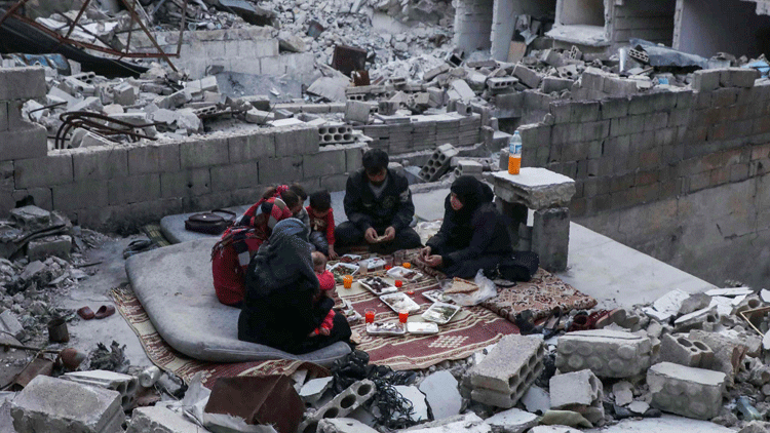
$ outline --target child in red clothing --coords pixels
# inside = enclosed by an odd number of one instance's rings
[[[314,269],[320,284],[320,293],[316,300],[317,301],[324,297],[332,298],[336,285],[333,274],[326,269],[327,260],[325,255],[317,251],[312,253],[312,258]],[[328,336],[333,326],[333,320],[336,313],[332,308],[325,318],[320,327],[313,331],[310,335],[323,335]]]
[[[310,219],[310,242],[315,247],[316,251],[320,251],[331,259],[336,259],[338,256],[334,249],[335,237],[334,238],[335,225],[333,211],[331,205],[331,200],[330,193],[326,190],[321,190],[310,195],[310,204],[306,209]]]

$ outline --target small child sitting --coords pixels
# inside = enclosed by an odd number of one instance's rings
[[[332,259],[336,259],[338,256],[334,249],[335,238],[334,235],[335,225],[330,193],[326,190],[321,190],[310,195],[309,205],[306,209],[310,219],[310,243],[314,246],[316,250],[321,252],[325,255]]]
[[[316,298],[316,302],[323,297],[333,298],[333,295],[336,284],[333,274],[326,269],[327,260],[325,255],[315,250],[311,255],[315,272],[320,284],[320,295]],[[323,321],[319,328],[315,329],[309,336],[320,335],[328,336],[333,326],[333,320],[336,313],[332,308]]]

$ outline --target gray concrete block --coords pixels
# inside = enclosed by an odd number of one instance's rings
[[[26,332],[16,316],[13,312],[9,310],[5,310],[0,315],[0,330],[7,334],[12,336],[20,341],[24,341],[26,338]]]
[[[45,157],[48,153],[47,138],[47,132],[45,128],[40,125],[24,122],[25,126],[22,128],[0,132],[0,161],[38,159]]]
[[[208,167],[218,165],[225,165],[230,163],[228,144],[227,138],[223,137],[207,137],[201,140],[189,141],[181,142],[179,146],[181,169],[193,168]]]
[[[512,203],[520,203],[534,210],[556,207],[567,207],[575,193],[575,182],[570,178],[544,168],[534,167],[523,167],[518,175],[511,175],[506,172],[501,171],[493,173],[495,194],[503,200]]]
[[[157,199],[161,197],[160,173],[133,176],[124,178],[116,178],[108,181],[108,199],[110,205],[120,205]]]
[[[683,335],[677,335],[665,334],[660,337],[661,341],[660,354],[659,360],[663,362],[670,362],[691,367],[706,368],[710,368],[714,358],[714,353],[705,343],[695,340],[691,340]]]
[[[245,185],[254,185],[258,184],[258,168],[256,162],[252,161],[239,164],[233,164],[226,166],[211,167],[210,172],[210,191],[215,192],[219,191],[226,192],[232,191],[241,188]],[[165,196],[164,180],[163,175],[161,175],[161,187]],[[206,171],[206,169],[197,169],[199,170]],[[202,172],[201,175],[206,176]]]
[[[707,92],[712,91],[718,88],[720,84],[721,74],[721,70],[700,70],[693,73],[692,89],[701,92]]]
[[[555,409],[567,408],[572,405],[579,405],[590,406],[603,397],[603,387],[601,382],[594,374],[591,370],[586,369],[580,371],[563,374],[558,374],[551,377],[549,384],[551,407]]]
[[[571,89],[574,81],[569,79],[565,79],[549,76],[542,79],[543,88],[543,93],[560,92]]]
[[[369,148],[365,145],[356,144],[348,147],[346,147],[346,171],[351,173],[358,169],[363,167],[362,162],[363,153]]]
[[[574,332],[560,337],[557,348],[556,367],[563,372],[577,371],[587,368],[594,372],[598,377],[617,378],[631,377],[640,374],[649,368],[652,351],[652,343],[648,337],[642,337],[626,332],[606,330],[591,330]]]
[[[55,185],[60,185],[73,182],[73,169],[72,154],[63,152],[55,152],[50,155],[42,158],[18,160],[13,163],[15,168],[14,175],[15,187],[18,189],[34,187],[49,187]]]
[[[303,155],[303,177],[310,178],[345,173],[346,169],[346,153],[344,149],[336,149],[322,148],[318,153]]]
[[[298,431],[303,432],[310,432],[315,431],[320,420],[332,418],[343,418],[373,397],[376,391],[376,387],[372,381],[366,379],[355,383],[336,396],[329,402],[322,406],[308,418],[300,424]]]
[[[368,123],[370,114],[371,105],[365,102],[353,101],[346,101],[345,120],[352,122]]]
[[[714,353],[714,359],[710,368],[725,373],[731,382],[736,372],[736,357],[739,361],[747,354],[758,354],[761,350],[761,337],[745,332],[731,334],[694,329],[689,332],[688,337],[692,340],[700,341],[707,345]]]
[[[517,64],[514,69],[512,75],[517,78],[518,78],[520,82],[531,89],[537,89],[539,86],[542,79],[542,76],[536,72],[520,64]]]
[[[122,424],[125,418],[120,402],[120,393],[41,375],[34,378],[16,397],[11,404],[11,415],[14,421],[14,426],[18,433],[44,432],[49,433],[115,433],[122,432]]]
[[[63,185],[57,185],[52,187],[52,203],[54,208],[60,211],[67,211],[86,208],[96,208],[105,207],[109,205],[108,194],[108,184],[101,179],[96,181],[85,181]]]
[[[721,71],[720,78],[720,85],[723,87],[736,87],[749,88],[754,87],[755,80],[760,78],[760,73],[758,70],[750,68],[729,68],[720,70]]]
[[[275,136],[275,143],[276,157],[292,156],[299,155],[314,154],[319,151],[319,139],[317,127],[300,126],[295,127],[273,129]]]
[[[303,178],[303,156],[290,156],[292,157],[272,158],[259,161],[258,163],[259,185],[283,184],[293,182]]]
[[[576,123],[589,122],[593,122],[599,119],[600,109],[600,102],[574,102],[570,104],[571,110],[571,121]]]
[[[499,392],[509,396],[517,395],[517,401],[536,377],[531,377],[535,367],[542,361],[545,352],[542,343],[539,339],[517,335],[509,335],[500,340],[497,344],[481,363],[473,367],[469,372],[474,390],[482,388]]]
[[[30,261],[39,260],[43,260],[48,257],[53,256],[59,257],[66,260],[69,260],[72,247],[72,238],[67,235],[62,235],[58,236],[49,236],[32,240],[27,244],[27,256]]]
[[[164,198],[187,197],[194,197],[208,194],[212,192],[212,181],[211,174],[215,169],[218,175],[219,187],[222,188],[222,184],[228,181],[221,179],[221,171],[233,170],[234,167],[229,165],[221,167],[192,169],[169,173],[160,173],[160,197]],[[250,175],[248,183],[242,183],[239,185],[253,185],[257,184],[258,173],[256,173],[256,163],[247,163],[243,168],[245,172],[237,174],[231,171],[231,176],[244,180]],[[253,165],[254,171],[249,171]]]
[[[230,159],[230,163],[238,163],[275,157],[275,135],[271,133],[267,133],[260,131],[253,131],[247,134],[238,134],[228,137],[228,143]]]
[[[41,67],[22,67],[20,68],[0,68],[0,100],[24,100],[45,97],[47,91],[46,86],[44,69]]]
[[[324,176],[320,178],[320,188],[325,189],[332,192],[337,191],[344,191],[346,187],[347,180],[349,176],[346,174],[339,174],[335,175]]]
[[[131,422],[129,423],[127,433],[145,433],[149,432],[158,433],[200,433],[202,430],[200,426],[188,421],[181,415],[161,406],[137,407],[132,413]]]
[[[534,218],[532,241],[532,251],[536,252],[540,258],[540,266],[545,269],[551,272],[559,272],[565,270],[567,267],[569,244],[569,230],[570,221],[569,208],[565,207],[556,208],[542,209],[535,211]]]
[[[9,213],[10,219],[20,227],[26,230],[32,231],[48,227],[51,220],[51,212],[33,205],[28,205],[18,208],[12,209]]]
[[[357,420],[352,418],[333,418],[331,419],[323,419],[318,422],[316,433],[376,433],[378,431]]]
[[[667,362],[662,362],[651,367],[647,373],[647,381],[652,397],[652,406],[664,411],[692,418],[707,420],[717,416],[721,410],[723,394],[726,389],[727,380],[725,373],[689,367]]]
[[[133,408],[135,400],[135,395],[138,388],[138,380],[133,376],[105,370],[91,370],[89,371],[78,371],[65,373],[62,379],[68,380],[86,385],[102,388],[115,391],[119,393],[121,397],[121,406],[127,411]]]
[[[129,152],[127,148],[117,146],[109,149],[81,148],[71,150],[73,167],[74,182],[112,179],[116,177],[126,177],[129,173]]]

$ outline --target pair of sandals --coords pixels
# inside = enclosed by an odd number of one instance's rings
[[[114,306],[110,305],[102,305],[95,313],[87,306],[80,308],[82,309],[77,310],[77,314],[84,320],[99,319],[103,319],[108,317],[114,314],[116,310]]]
[[[561,323],[563,313],[560,307],[555,307],[544,321],[539,325],[535,325],[534,314],[531,310],[525,310],[515,315],[514,322],[519,329],[521,335],[540,334],[542,333],[546,340],[556,335],[562,330]]]

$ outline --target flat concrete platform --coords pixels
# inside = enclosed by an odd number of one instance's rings
[[[219,235],[213,235],[185,230],[185,222],[190,216],[200,212],[171,215],[163,217],[160,222],[161,231],[166,238],[173,244],[214,237],[219,237]],[[236,213],[236,219],[240,217],[251,205],[242,205],[224,209]]]
[[[624,420],[615,425],[598,429],[593,429],[585,430],[586,433],[734,433],[736,431],[710,422],[684,418],[665,414],[659,418],[649,418],[638,420]]]

